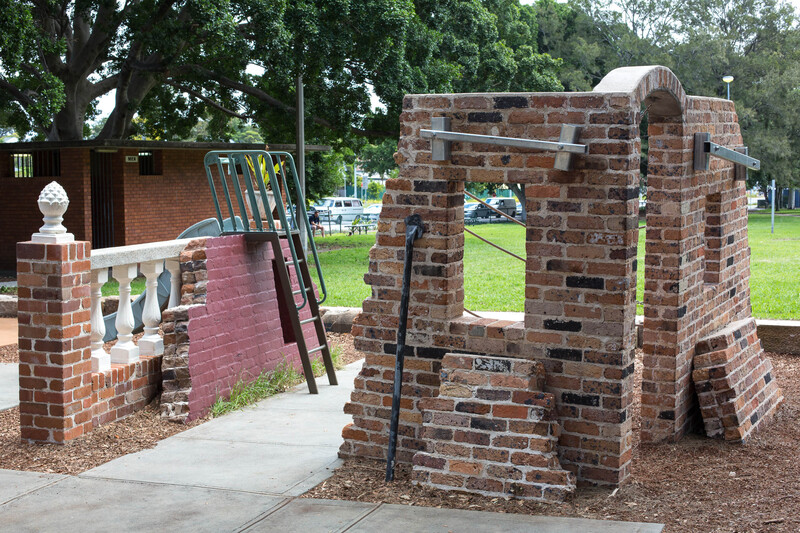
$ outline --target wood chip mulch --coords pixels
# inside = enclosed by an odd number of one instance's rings
[[[161,440],[195,426],[209,419],[208,417],[186,424],[165,421],[160,418],[157,402],[152,402],[146,409],[121,420],[96,428],[91,432],[65,445],[35,444],[20,441],[19,409],[15,408],[0,412],[0,469],[21,470],[75,475],[105,463],[118,457],[153,447]],[[345,365],[364,357],[354,349],[352,335],[330,333],[328,338],[331,348],[337,345],[341,347],[341,360]],[[0,363],[18,363],[18,346],[14,345],[0,347]],[[104,345],[107,351],[116,341],[112,341]],[[140,334],[133,337],[135,341],[141,338]]]
[[[340,361],[342,365],[347,365],[356,361],[364,358],[364,354],[358,351],[354,348],[352,335],[348,334],[341,334],[328,332],[327,335],[329,346],[332,351],[338,346],[341,350]]]
[[[635,440],[631,481],[616,491],[581,486],[570,500],[562,504],[537,504],[519,500],[483,497],[419,487],[411,484],[408,465],[401,465],[396,469],[395,482],[385,483],[385,462],[368,460],[348,460],[327,480],[304,495],[306,497],[389,503],[536,515],[566,516],[613,520],[665,523],[667,532],[800,532],[800,356],[769,354],[775,368],[774,373],[785,394],[785,401],[774,419],[744,445],[727,443],[692,434],[673,444],[641,445]],[[634,406],[634,427],[637,434],[640,420],[638,406]],[[636,381],[640,387],[641,371]]]
[[[6,363],[10,364],[19,363],[18,348],[18,344],[11,344],[13,345],[0,346],[0,363]]]
[[[19,409],[15,408],[0,412],[0,469],[21,470],[76,475],[119,457],[153,447],[161,440],[195,426],[204,420],[200,420],[187,424],[173,423],[160,419],[157,403],[151,403],[147,408],[119,421],[96,428],[89,433],[64,445],[27,443],[20,440],[19,419]]]

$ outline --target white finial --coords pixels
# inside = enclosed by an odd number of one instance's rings
[[[69,202],[66,192],[61,185],[53,181],[42,190],[38,199],[38,205],[40,210],[43,215],[44,224],[39,230],[39,232],[33,234],[31,240],[33,242],[52,244],[59,243],[73,242],[74,238],[73,234],[67,233],[66,229],[62,224],[63,216],[67,209]]]

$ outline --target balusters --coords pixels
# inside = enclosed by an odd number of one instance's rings
[[[178,306],[180,303],[181,282],[180,267],[180,262],[176,259],[169,259],[165,261],[166,267],[171,276],[171,286],[169,299],[167,307],[170,308]]]
[[[93,372],[102,372],[111,368],[111,360],[109,355],[103,348],[103,338],[106,332],[102,309],[101,296],[102,298],[102,287],[108,280],[108,270],[105,268],[91,271],[91,359]]]
[[[158,278],[164,269],[164,262],[161,260],[141,264],[140,270],[146,279],[145,303],[142,313],[142,321],[144,325],[144,335],[139,341],[138,345],[140,355],[145,355],[150,356],[163,354],[164,350],[163,339],[159,336],[158,331],[159,325],[161,321],[161,313],[158,298]]]
[[[137,276],[137,264],[131,265],[118,265],[112,267],[112,275],[119,283],[119,304],[115,323],[118,334],[118,342],[112,347],[110,355],[112,363],[130,363],[139,360],[139,348],[132,341],[132,331],[135,325],[131,303],[131,280]]]

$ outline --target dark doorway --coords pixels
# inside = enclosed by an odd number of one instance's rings
[[[113,198],[112,169],[112,153],[91,151],[91,203],[92,225],[92,249],[114,247],[114,221]]]

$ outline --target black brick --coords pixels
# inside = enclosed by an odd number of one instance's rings
[[[417,347],[416,352],[417,356],[421,358],[434,359],[442,359],[447,352],[448,354],[451,350],[442,348],[426,347]]]
[[[767,384],[772,381],[772,377],[770,372],[767,372],[764,377],[765,383],[766,384]]]
[[[396,355],[397,345],[392,343],[393,344],[388,343],[384,345],[384,353],[391,355]],[[414,347],[406,345],[404,348],[404,356],[409,357],[414,357]]]
[[[497,420],[485,418],[477,417],[473,417],[471,421],[470,427],[473,429],[485,430],[490,431],[504,431],[508,428],[505,420]]]
[[[468,122],[480,122],[484,123],[489,122],[503,122],[503,115],[499,112],[472,112],[468,114]]]
[[[415,265],[413,268],[415,273],[418,275],[434,277],[444,277],[444,266],[422,265]]]
[[[687,306],[685,305],[681,307],[680,307],[677,312],[677,317],[680,318],[684,317],[686,314],[687,310]]]
[[[581,331],[582,327],[582,323],[578,321],[565,321],[550,319],[544,319],[544,325],[545,329],[560,331],[565,331],[576,332]]]
[[[658,418],[666,420],[674,420],[675,418],[675,414],[673,410],[666,410],[668,411],[663,411],[659,413]]]
[[[577,349],[557,348],[548,348],[547,351],[548,356],[555,359],[559,359],[573,361],[582,361],[583,357],[582,351]]]
[[[729,266],[733,265],[734,259],[733,257],[729,257],[727,260],[727,262],[726,266],[731,267]]]
[[[564,392],[561,397],[563,403],[581,405],[598,407],[600,404],[600,395],[584,395],[572,393]]]
[[[604,289],[604,279],[602,278],[582,276],[568,276],[566,279],[566,283],[567,287],[577,288],[600,289]]]
[[[529,107],[528,98],[523,96],[506,96],[502,97],[494,97],[494,107],[497,109],[520,108],[525,108]]]

